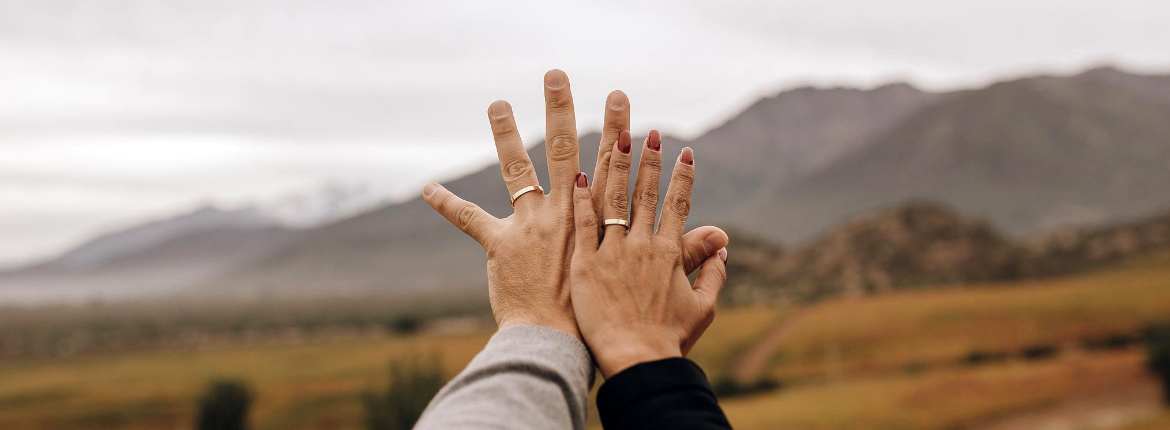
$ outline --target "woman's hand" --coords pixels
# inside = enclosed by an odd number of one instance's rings
[[[717,297],[726,277],[726,235],[719,231],[719,247],[708,250],[703,259],[696,262],[682,233],[690,206],[690,192],[694,177],[694,157],[691,148],[684,148],[674,167],[673,175],[665,198],[658,230],[654,230],[660,172],[662,163],[661,136],[652,130],[641,156],[629,229],[621,225],[605,225],[604,239],[599,238],[599,220],[592,206],[593,197],[584,174],[578,172],[575,193],[576,238],[570,273],[572,303],[581,333],[604,377],[608,377],[638,363],[685,355],[713,320]],[[622,132],[612,154],[603,202],[603,219],[627,219],[630,160],[630,140],[628,132]],[[701,261],[702,265],[696,283],[692,286],[686,275]]]

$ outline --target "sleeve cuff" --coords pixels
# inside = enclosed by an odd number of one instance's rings
[[[699,390],[714,395],[705,374],[697,364],[685,358],[669,358],[656,361],[640,363],[622,371],[605,381],[598,392],[597,400],[599,413],[604,427],[611,427],[606,423],[617,423],[627,408],[643,399],[663,393],[693,390]]]

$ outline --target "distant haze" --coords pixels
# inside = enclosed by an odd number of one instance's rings
[[[657,128],[688,138],[707,130],[760,97],[799,84],[870,86],[902,80],[932,91],[975,86],[1000,78],[1034,72],[1070,73],[1095,64],[1113,63],[1134,71],[1170,70],[1165,41],[1170,39],[1170,1],[999,0],[975,2],[908,0],[886,1],[682,2],[461,2],[200,0],[196,1],[118,0],[0,0],[0,238],[0,265],[39,259],[107,230],[190,210],[209,201],[230,207],[275,201],[334,182],[364,187],[370,195],[399,199],[413,195],[424,181],[454,177],[489,163],[494,153],[483,112],[493,99],[509,99],[530,144],[542,136],[541,74],[549,68],[563,68],[571,76],[581,129],[596,128],[606,92],[623,88],[632,98],[635,129]]]

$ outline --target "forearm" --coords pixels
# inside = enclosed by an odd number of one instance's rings
[[[672,358],[634,365],[609,378],[600,389],[597,402],[603,426],[608,430],[637,429],[727,429],[731,428],[702,370],[692,362],[683,358]]]
[[[415,429],[465,429],[498,428],[531,429],[564,428],[584,429],[586,404],[594,373],[591,357],[582,341],[560,331],[541,327],[524,326],[507,328],[498,332],[468,366],[442,389],[431,402],[417,424]]]

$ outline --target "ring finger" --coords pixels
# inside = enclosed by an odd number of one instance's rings
[[[604,219],[609,220],[613,219],[628,220],[629,205],[628,200],[628,192],[630,167],[631,137],[629,131],[623,129],[620,133],[611,156],[604,199]],[[624,237],[628,228],[621,225],[605,225],[605,236],[603,243],[613,237]]]
[[[538,180],[533,165],[526,152],[516,126],[510,105],[506,101],[500,100],[495,102],[489,107],[488,114],[494,137],[502,175],[508,189],[509,196],[527,187],[538,185]],[[541,192],[527,192],[517,197],[513,206],[518,208],[531,207],[531,203],[537,200]]]

